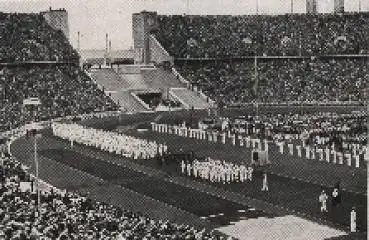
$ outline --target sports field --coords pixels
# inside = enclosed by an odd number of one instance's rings
[[[257,227],[263,224],[271,229],[282,229],[284,236],[292,235],[298,230],[303,236],[305,231],[315,232],[317,239],[326,239],[338,237],[342,239],[365,239],[364,234],[341,236],[346,233],[336,229],[347,230],[349,219],[347,212],[353,204],[358,207],[358,224],[361,231],[366,223],[366,197],[359,186],[366,180],[363,168],[356,170],[354,176],[346,180],[344,168],[332,172],[330,165],[317,162],[304,163],[304,159],[285,159],[269,169],[257,169],[253,182],[226,185],[220,184],[212,184],[183,176],[179,172],[179,163],[169,162],[165,165],[161,165],[156,161],[139,161],[121,157],[99,151],[97,149],[76,145],[71,149],[69,143],[52,136],[46,131],[39,141],[40,173],[42,178],[56,186],[85,193],[96,200],[108,202],[124,208],[142,212],[153,218],[162,219],[193,225],[199,228],[217,229],[231,235],[237,235],[237,228],[245,229],[243,234],[250,236],[251,232],[260,232]],[[167,143],[171,151],[176,152],[194,151],[196,156],[210,156],[236,162],[249,161],[250,154],[248,149],[213,143],[149,132],[137,132],[136,128],[148,127],[151,120],[168,121],[175,121],[183,116],[171,115],[146,114],[140,115],[126,115],[120,119],[111,119],[103,125],[98,121],[90,121],[89,124],[111,129],[119,128],[127,134]],[[343,191],[343,204],[341,208],[329,210],[328,215],[320,215],[317,198],[322,188],[330,191],[331,184],[340,176],[343,186],[348,191]],[[11,150],[33,170],[32,151],[32,141],[24,138],[16,141]],[[269,177],[270,193],[261,193],[261,170],[270,172]],[[258,238],[273,239],[265,230],[264,235],[257,235]],[[317,172],[314,176],[301,174],[310,168],[312,172]],[[281,221],[292,223],[284,228],[279,225]],[[304,230],[298,229],[291,230],[292,225],[300,225]],[[296,169],[303,169],[293,175]],[[295,239],[291,236],[282,239]],[[288,164],[294,160],[296,164]],[[300,179],[294,177],[298,174]],[[296,168],[297,163],[301,166]]]

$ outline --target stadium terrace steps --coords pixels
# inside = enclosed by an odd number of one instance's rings
[[[147,109],[136,99],[132,96],[131,91],[127,90],[125,91],[119,91],[111,94],[111,98],[112,98],[114,102],[119,103],[120,106],[124,109],[130,112],[140,112],[149,110]]]
[[[185,86],[172,72],[159,68],[147,69],[143,69],[137,66],[134,69],[132,64],[132,69],[113,69],[109,68],[95,69],[91,69],[90,72],[92,79],[98,84],[104,87],[104,90],[110,95],[114,102],[118,104],[128,111],[147,111],[148,109],[134,97],[130,94],[135,91],[140,92],[156,92],[160,91],[165,92],[169,89],[171,96],[182,103],[185,108],[191,108],[192,106],[196,109],[202,109],[210,107],[210,104],[208,103],[195,92],[188,90]]]
[[[187,108],[202,109],[208,108],[211,106],[207,101],[200,97],[198,93],[190,90],[186,88],[174,88],[170,90],[170,94],[179,101]]]
[[[157,68],[156,70],[142,70],[141,72],[144,80],[147,85],[151,88],[161,88],[159,89],[174,88],[185,87],[185,85],[179,81],[172,72],[166,71],[162,69]]]
[[[107,91],[116,91],[116,90],[121,88],[121,80],[119,75],[112,69],[106,68],[102,68],[104,69],[92,69],[90,70],[91,76],[92,79],[100,85],[104,87],[106,92]]]
[[[121,80],[120,84],[121,82],[120,88],[125,89],[148,89],[149,87],[145,82],[141,74],[119,74]]]
[[[150,70],[142,69],[138,72],[128,73],[123,70],[119,69],[117,71],[121,79],[122,87],[125,89],[162,89],[184,87],[183,83],[180,82],[172,73],[159,68],[151,69]]]
[[[105,90],[116,104],[120,105],[124,109],[128,111],[148,111],[138,100],[134,98],[131,94],[130,87],[141,87],[146,88],[146,86],[142,86],[133,82],[142,77],[137,74],[130,75],[131,78],[127,82],[127,79],[122,79],[120,75],[113,69],[107,68],[101,69],[91,69],[90,71],[92,79],[98,84],[104,87]]]

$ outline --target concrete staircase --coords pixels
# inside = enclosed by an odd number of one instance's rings
[[[131,112],[139,112],[148,111],[148,109],[135,98],[132,95],[130,90],[122,90],[111,94],[111,97],[115,103],[119,104],[124,110]]]
[[[146,85],[150,88],[156,89],[160,89],[175,88],[185,87],[185,85],[179,81],[180,80],[176,78],[172,72],[166,71],[162,69],[158,68],[154,70],[142,70],[141,72]]]
[[[94,81],[105,88],[105,91],[116,91],[116,90],[121,88],[121,81],[120,76],[112,69],[108,68],[105,68],[101,69],[91,69],[89,72],[92,79]]]
[[[147,111],[146,107],[142,104],[135,98],[131,94],[131,90],[130,88],[139,86],[135,81],[140,78],[142,78],[141,75],[134,74],[128,79],[122,79],[120,75],[113,69],[107,68],[101,69],[91,69],[89,73],[92,79],[100,86],[104,87],[106,94],[108,94],[115,103],[119,105],[125,110],[133,112]],[[143,85],[139,87],[144,87]],[[138,83],[141,81],[137,81]]]
[[[123,109],[134,112],[145,111],[150,110],[137,97],[133,97],[131,93],[134,92],[162,92],[165,97],[168,92],[170,97],[182,103],[185,108],[189,109],[193,107],[196,109],[202,109],[209,108],[210,104],[198,93],[187,89],[184,83],[170,71],[155,67],[149,68],[131,65],[113,69],[114,68],[91,69],[89,73],[91,77],[98,85],[102,86],[107,94],[111,97],[114,102],[120,105]]]
[[[211,107],[211,105],[204,99],[200,96],[198,92],[192,91],[186,88],[174,88],[169,91],[169,92],[172,97],[177,100],[181,102],[185,107],[189,109],[193,107],[195,109],[205,109]]]
[[[145,82],[141,74],[119,74],[119,75],[121,79],[121,88],[126,89],[148,89],[149,87]]]

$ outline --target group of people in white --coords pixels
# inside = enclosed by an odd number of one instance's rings
[[[151,141],[145,139],[141,139],[119,133],[90,128],[74,123],[52,123],[52,130],[54,135],[62,138],[71,142],[71,146],[73,148],[74,142],[85,145],[95,147],[104,151],[121,155],[125,157],[131,157],[135,159],[151,159],[158,155],[162,155],[167,152],[168,148],[165,144],[161,144]]]
[[[267,139],[263,139],[255,137],[248,135],[237,134],[229,130],[227,131],[220,131],[212,129],[206,129],[208,130],[201,129],[197,129],[186,127],[184,122],[182,125],[171,125],[163,123],[151,123],[151,130],[155,132],[163,133],[172,134],[184,137],[196,139],[201,140],[206,140],[209,142],[227,144],[225,143],[229,142],[233,145],[239,145],[237,146],[262,150],[268,152],[269,146],[269,142]]]
[[[337,164],[346,165],[358,168],[364,164],[364,160],[366,151],[366,146],[360,146],[357,144],[352,144],[352,150],[343,152],[336,150],[334,143],[332,146],[314,145],[310,145],[306,144],[304,140],[295,140],[283,141],[277,140],[276,144],[278,147],[281,154],[287,153],[291,155],[296,155],[301,158],[312,159],[316,159],[320,161],[325,161],[329,163]],[[320,139],[321,142],[325,140]]]
[[[228,163],[224,161],[216,160],[212,159],[208,157],[205,161],[200,161],[196,159],[192,162],[181,161],[181,170],[182,174],[186,174],[187,176],[191,176],[195,178],[198,178],[212,182],[227,184],[238,182],[252,181],[253,175],[253,167],[242,165],[244,164],[239,165],[232,163]]]

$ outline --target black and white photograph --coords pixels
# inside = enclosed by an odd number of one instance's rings
[[[368,224],[369,98],[369,0],[0,0],[0,240],[366,240]]]

